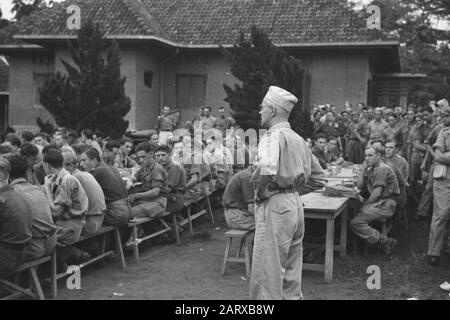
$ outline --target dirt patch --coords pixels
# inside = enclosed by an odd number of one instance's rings
[[[215,209],[216,226],[211,227],[206,216],[194,221],[195,237],[189,237],[187,232],[183,232],[181,247],[171,243],[153,244],[141,250],[141,263],[135,264],[131,253],[127,253],[127,269],[121,270],[118,258],[112,258],[106,264],[93,266],[82,271],[82,289],[70,291],[64,287],[64,280],[60,284],[58,299],[163,299],[167,300],[186,299],[204,300],[217,299],[235,300],[240,299],[248,299],[249,279],[245,277],[245,266],[230,264],[224,277],[220,273],[226,240],[223,233],[227,230],[221,209]],[[450,262],[445,260],[440,267],[429,267],[424,259],[428,240],[429,224],[422,223],[410,223],[410,228],[402,241],[400,241],[391,259],[387,260],[383,258],[375,251],[370,251],[366,258],[360,253],[354,256],[350,247],[346,259],[335,255],[334,264],[334,278],[332,284],[324,284],[322,273],[307,271],[303,272],[303,292],[306,300],[314,300],[391,299],[403,300],[413,297],[421,299],[450,299],[447,293],[438,288],[443,281],[450,281]],[[381,271],[381,290],[367,290],[366,281],[369,276],[366,272],[367,266],[378,265]]]

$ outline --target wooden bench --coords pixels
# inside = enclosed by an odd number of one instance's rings
[[[133,242],[132,242],[134,258],[137,264],[139,261],[139,244],[144,241],[148,240],[165,233],[173,230],[162,218],[172,215],[173,229],[174,235],[176,239],[177,244],[180,244],[180,239],[179,234],[178,227],[175,214],[171,214],[170,212],[165,212],[163,216],[155,218],[134,218],[128,223],[128,227],[132,229]],[[141,237],[138,236],[138,227],[153,221],[159,221],[162,225],[162,229]]]
[[[226,270],[227,262],[244,263],[246,268],[246,276],[249,277],[251,270],[251,253],[249,240],[249,236],[254,234],[254,230],[243,230],[231,229],[224,234],[228,237],[227,245],[226,245],[221,274],[224,275]],[[241,240],[240,241],[239,249],[234,257],[230,257],[230,250],[232,243],[233,239]],[[244,258],[239,257],[241,256],[242,249],[244,249]]]
[[[5,297],[0,298],[0,300],[12,300],[20,298],[24,296],[28,296],[34,299],[45,300],[45,297],[39,280],[37,274],[38,267],[49,262],[51,266],[51,289],[52,297],[55,298],[57,289],[56,266],[56,251],[50,256],[41,258],[37,260],[24,263],[23,265],[13,272],[0,279],[0,288],[12,294]],[[24,288],[20,286],[20,273],[26,271],[29,276],[29,283],[31,288]],[[16,276],[14,282],[5,279],[15,275]]]
[[[196,219],[202,216],[208,212],[212,225],[216,224],[215,223],[210,201],[209,196],[213,193],[211,192],[206,195],[202,197],[196,202],[192,201],[187,201],[184,203],[184,207],[186,210],[187,217],[182,219],[181,221],[178,221],[178,225],[181,226],[188,224],[191,237],[194,234],[192,222]],[[200,207],[200,211],[192,215],[191,208],[191,204],[198,203]],[[180,212],[175,214],[180,214]]]
[[[119,229],[118,227],[108,226],[103,226],[100,230],[93,234],[85,236],[83,236],[77,241],[70,245],[76,246],[76,245],[86,241],[100,236],[100,254],[91,258],[91,259],[76,266],[81,269],[100,260],[115,254],[115,253],[119,255],[120,260],[122,268],[124,269],[126,268],[126,264],[124,256]],[[114,234],[115,243],[116,247],[116,252],[111,250],[106,251],[106,236],[111,233]],[[56,280],[58,280],[69,276],[71,274],[66,272],[56,274]],[[55,285],[53,296],[56,297],[57,293],[57,288]],[[65,247],[59,244],[58,244],[59,247]]]

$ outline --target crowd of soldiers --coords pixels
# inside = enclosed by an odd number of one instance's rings
[[[438,265],[442,249],[446,245],[447,233],[446,229],[450,206],[449,188],[450,184],[447,173],[448,155],[449,150],[448,131],[450,111],[448,100],[443,99],[437,102],[431,100],[427,106],[421,107],[411,104],[404,110],[399,107],[386,107],[374,108],[361,103],[354,108],[347,102],[343,111],[338,114],[334,106],[317,106],[312,109],[311,118],[314,124],[314,138],[312,150],[324,169],[334,166],[339,166],[347,162],[367,166],[373,156],[391,167],[396,175],[398,187],[393,182],[389,189],[400,192],[401,201],[397,203],[397,208],[403,208],[408,200],[409,210],[414,212],[413,218],[415,221],[431,219],[428,260],[431,265]],[[376,217],[373,217],[373,210],[368,210],[365,215],[352,222],[351,226],[357,234],[371,243],[376,243],[380,237],[379,233],[367,225],[375,220],[394,214],[393,210],[386,209],[387,204],[383,203],[376,211]],[[391,239],[383,239],[387,246],[388,252],[396,242]],[[381,177],[386,187],[387,178],[384,173]],[[390,198],[386,193],[379,198]],[[368,147],[375,147],[368,153]],[[372,181],[372,189],[377,183]],[[373,196],[373,189],[368,191]]]
[[[90,259],[98,249],[91,242],[82,247],[73,245],[81,236],[96,233],[102,225],[124,226],[133,218],[162,216],[166,211],[175,212],[182,210],[186,202],[195,202],[213,190],[222,189],[225,218],[229,227],[235,229],[256,229],[259,240],[255,240],[256,256],[275,269],[262,252],[279,240],[260,235],[255,217],[257,211],[267,216],[287,205],[284,200],[299,202],[297,196],[322,188],[326,181],[325,170],[348,163],[363,165],[357,182],[364,203],[350,224],[353,232],[369,243],[380,245],[389,255],[397,241],[381,234],[369,225],[375,220],[391,216],[410,199],[413,208],[418,207],[415,220],[432,215],[428,256],[430,264],[437,265],[447,234],[447,224],[450,207],[450,173],[447,169],[450,162],[450,107],[445,99],[420,108],[410,104],[405,111],[400,108],[372,108],[361,103],[354,107],[349,104],[338,114],[334,106],[320,106],[312,108],[311,119],[314,124],[314,139],[305,141],[292,131],[287,120],[297,99],[282,88],[271,87],[261,107],[261,121],[269,130],[255,150],[233,132],[234,122],[221,107],[217,118],[211,117],[211,107],[201,107],[193,120],[185,124],[188,135],[173,135],[181,119],[166,106],[156,120],[155,131],[146,141],[135,145],[132,139],[125,137],[119,140],[98,137],[89,129],[80,132],[59,130],[51,137],[44,133],[6,134],[0,147],[0,275],[9,272],[25,261],[39,258],[53,252],[58,244],[60,265],[79,264]],[[214,136],[195,135],[196,127],[206,130],[217,129],[225,139],[225,144]],[[303,224],[300,202],[286,209]],[[133,235],[125,234],[125,245],[132,245]],[[263,291],[253,286],[253,297],[258,298]],[[264,201],[271,205],[262,208]]]

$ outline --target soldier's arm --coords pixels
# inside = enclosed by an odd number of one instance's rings
[[[157,187],[155,188],[154,188],[145,192],[139,193],[134,194],[130,195],[130,200],[151,200],[159,196],[160,192],[161,192],[161,188]]]
[[[439,148],[437,148],[434,154],[435,161],[442,164],[449,165],[450,165],[450,152],[443,153]]]
[[[156,132],[159,134],[159,132],[161,124],[161,116],[158,116],[156,120],[155,127]]]
[[[383,189],[384,188],[380,186],[375,188],[370,195],[369,199],[367,201],[368,204],[371,204],[377,202],[380,198],[382,194]]]

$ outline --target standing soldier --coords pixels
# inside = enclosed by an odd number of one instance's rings
[[[258,161],[252,180],[255,190],[255,226],[256,226],[250,287],[250,299],[282,299],[297,300],[302,299],[301,282],[303,255],[302,243],[304,234],[304,217],[303,206],[298,191],[305,182],[309,180],[313,163],[313,155],[303,139],[291,129],[288,120],[290,113],[298,99],[289,92],[279,87],[271,86],[262,102],[260,114],[262,127],[269,128],[268,132],[261,138],[258,149]]]
[[[435,166],[433,174],[434,178],[433,193],[434,197],[433,206],[433,215],[431,224],[428,251],[428,260],[429,264],[434,266],[439,264],[439,260],[445,239],[448,235],[447,230],[450,217],[450,152],[450,107],[444,106],[441,110],[441,115],[443,119],[444,128],[440,132],[434,145],[435,150],[434,155]]]
[[[159,143],[162,144],[166,145],[168,142],[169,138],[173,135],[172,133],[177,126],[178,124],[178,120],[175,116],[170,114],[170,107],[168,106],[164,106],[163,109],[163,114],[159,116],[158,117],[155,125],[155,129],[159,135]]]
[[[219,110],[219,116],[216,120],[214,126],[214,127],[222,132],[222,134],[225,134],[227,129],[231,129],[230,128],[234,123],[233,119],[231,117],[227,117],[226,112],[225,114],[225,109],[224,107],[220,107]]]

